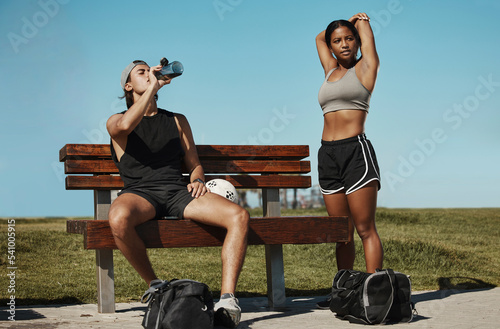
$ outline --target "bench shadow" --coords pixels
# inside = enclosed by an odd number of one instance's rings
[[[72,304],[84,304],[80,299],[73,297],[68,296],[56,299],[45,299],[41,298],[37,299],[27,298],[16,298],[16,302],[15,317],[16,321],[22,321],[39,319],[46,318],[44,315],[34,310],[34,308],[45,307],[60,307],[61,305]],[[6,305],[8,301],[7,299],[0,299],[0,305]],[[0,310],[4,311],[8,314],[9,309],[6,307],[2,307]]]
[[[15,321],[23,321],[41,319],[45,318],[47,317],[33,309],[16,309],[15,314]]]
[[[268,297],[261,295],[258,297],[251,293],[242,293],[241,295],[247,295],[247,297],[243,297],[240,300],[240,304],[243,313],[252,313],[255,315],[250,319],[240,322],[239,329],[251,329],[254,324],[258,322],[274,319],[284,318],[296,315],[311,313],[315,310],[318,310],[316,303],[324,300],[326,297],[325,289],[310,291],[293,290],[293,293],[286,289],[287,296],[293,295],[293,297],[287,297],[287,299],[284,307],[277,307],[271,308],[268,304]],[[217,326],[213,329],[219,329],[224,327]],[[240,296],[240,291],[238,294]],[[320,293],[318,298],[318,293]]]
[[[145,313],[147,309],[147,305],[149,304],[143,304],[143,306],[137,306],[124,309],[119,309],[115,310],[115,313],[123,313],[132,312],[141,311]],[[143,316],[144,314],[140,315]]]
[[[299,298],[306,297],[319,296],[319,298],[326,298],[329,293],[331,292],[331,288],[304,290],[285,288],[285,293],[288,298]],[[236,291],[237,298],[266,298],[267,302],[267,294],[263,293],[243,291]],[[215,300],[220,294],[220,288],[211,290]]]

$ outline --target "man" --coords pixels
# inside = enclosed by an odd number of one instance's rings
[[[150,67],[143,61],[134,61],[126,67],[122,74],[121,83],[127,103],[128,110],[110,117],[107,122],[107,128],[111,138],[111,152],[124,183],[124,188],[110,207],[109,221],[117,246],[129,262],[145,281],[151,286],[163,282],[157,278],[147,255],[145,246],[135,230],[136,226],[151,219],[166,216],[186,218],[206,224],[221,227],[227,230],[221,253],[222,263],[222,275],[221,298],[215,305],[215,322],[230,327],[236,327],[240,320],[241,312],[234,294],[246,251],[249,215],[246,210],[224,198],[209,191],[205,186],[204,171],[199,161],[190,126],[185,116],[157,108],[157,91],[172,80],[158,80],[154,73],[160,70],[161,66]],[[186,185],[182,178],[181,165],[182,160],[190,173],[190,183]]]

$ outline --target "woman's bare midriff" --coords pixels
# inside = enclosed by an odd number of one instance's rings
[[[364,126],[367,114],[367,112],[362,110],[341,110],[333,112],[329,112],[324,115],[324,125],[322,137],[322,140],[327,141],[334,141],[349,138],[364,133]]]

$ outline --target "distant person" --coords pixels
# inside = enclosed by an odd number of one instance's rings
[[[168,216],[191,219],[198,222],[224,228],[227,232],[222,249],[222,275],[221,298],[215,305],[215,322],[228,327],[236,327],[240,321],[241,311],[234,294],[246,252],[249,215],[243,208],[216,194],[209,192],[205,185],[204,171],[199,160],[189,123],[184,115],[167,111],[157,107],[157,91],[172,80],[158,80],[153,73],[160,70],[161,66],[150,67],[143,61],[134,61],[126,67],[121,76],[121,85],[124,91],[128,110],[110,117],[107,122],[107,128],[111,138],[111,150],[113,159],[119,170],[124,186],[109,209],[109,221],[116,244],[125,257],[150,287],[163,282],[157,278],[146,252],[146,247],[134,228],[140,224],[153,219]],[[182,161],[190,173],[189,184],[185,183],[181,170]]]
[[[375,217],[377,194],[380,187],[379,170],[374,150],[370,142],[366,137],[364,125],[368,114],[370,100],[375,84],[379,67],[379,62],[369,18],[365,13],[359,13],[347,20],[336,20],[329,24],[326,30],[319,33],[316,39],[317,50],[325,75],[324,81],[319,91],[318,99],[324,114],[324,125],[321,145],[318,155],[319,182],[328,214],[332,216],[349,216],[349,241],[345,243],[337,243],[336,249],[337,269],[353,269],[355,256],[354,233],[355,228],[363,244],[367,272],[372,273],[383,266],[383,249],[375,224]],[[358,60],[357,56],[359,49],[362,55]]]

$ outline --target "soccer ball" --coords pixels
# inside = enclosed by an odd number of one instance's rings
[[[206,183],[206,187],[209,189],[211,193],[214,193],[222,196],[236,204],[238,204],[238,195],[235,188],[232,184],[227,181],[223,179],[214,179],[212,180],[211,180]]]

